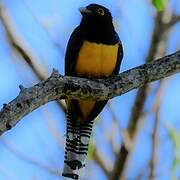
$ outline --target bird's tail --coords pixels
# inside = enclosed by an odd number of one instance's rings
[[[74,179],[78,179],[81,177],[83,177],[83,175],[85,168],[85,163],[88,151],[88,146],[92,130],[93,125],[93,121],[88,122],[88,124],[85,124],[75,123],[71,121],[68,115],[67,116],[67,123],[66,142],[65,152],[64,169],[62,175],[62,176]]]

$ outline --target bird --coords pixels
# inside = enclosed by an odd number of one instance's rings
[[[79,8],[82,18],[80,24],[76,27],[72,33],[68,42],[65,57],[65,75],[69,76],[89,78],[89,79],[93,79],[106,78],[118,74],[123,56],[123,49],[121,41],[113,25],[113,21],[111,13],[107,8],[101,5],[97,4],[90,4],[85,7]],[[83,100],[74,100],[67,97],[66,99],[67,111],[66,116],[67,116],[66,139],[65,153],[64,160],[64,168],[62,174],[65,178],[78,179],[84,176],[85,167],[88,150],[89,141],[91,136],[93,126],[95,118],[97,117],[107,103],[107,100],[96,101],[91,99]]]

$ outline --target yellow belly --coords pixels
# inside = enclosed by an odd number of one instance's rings
[[[77,58],[77,62],[75,68],[76,73],[81,76],[94,77],[99,78],[103,76],[106,76],[111,75],[115,67],[117,59],[118,45],[119,44],[112,45],[108,45],[92,43],[92,42],[85,41],[82,46],[80,50],[79,55]]]
[[[85,41],[82,46],[80,50],[79,55],[77,58],[77,60],[75,68],[76,73],[80,76],[87,77],[93,77],[98,78],[111,75],[114,69],[115,69],[117,58],[118,48],[118,44],[112,45],[108,45],[92,43],[87,41]],[[93,109],[94,106],[96,101],[90,100],[79,100],[78,103],[84,118],[86,118]]]

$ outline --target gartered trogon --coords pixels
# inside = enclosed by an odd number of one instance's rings
[[[118,74],[120,67],[121,61],[123,57],[123,51],[121,42],[118,35],[115,30],[112,21],[112,16],[109,10],[103,6],[96,4],[91,4],[84,8],[79,8],[82,15],[82,19],[79,26],[75,28],[69,40],[66,52],[65,59],[65,75],[70,76],[84,77],[93,79],[94,78],[102,78]],[[66,101],[67,107],[67,122],[66,143],[63,176],[68,177],[74,179],[79,179],[83,172],[85,167],[85,162],[87,154],[89,141],[92,130],[94,120],[105,106],[108,101],[97,101],[89,99],[87,100],[73,100],[67,97]]]

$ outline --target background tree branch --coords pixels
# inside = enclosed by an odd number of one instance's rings
[[[12,101],[8,104],[4,104],[3,108],[0,113],[0,134],[4,133],[4,132],[12,127],[23,117],[35,109],[48,102],[58,99],[62,99],[68,97],[75,99],[87,99],[89,98],[99,100],[103,100],[112,98],[116,96],[121,95],[131,90],[142,86],[148,83],[174,74],[180,71],[180,50],[173,54],[163,57],[153,62],[145,64],[124,72],[119,75],[112,77],[104,79],[98,80],[91,80],[83,78],[61,76],[55,69],[51,76],[46,80],[39,83],[34,86],[29,88],[25,88],[21,85],[19,86],[20,90],[20,94]]]
[[[170,29],[172,26],[179,22],[179,16],[171,13],[166,9],[166,10],[157,13],[154,23],[154,28],[153,28],[151,40],[149,50],[146,57],[145,62],[150,62],[156,59],[156,58],[164,56],[166,49],[167,42]],[[145,101],[146,103],[147,96],[150,89],[150,85],[148,84],[138,89],[134,102],[130,116],[128,125],[127,132],[132,141],[133,141],[135,135],[137,131],[138,123],[143,112]],[[111,175],[111,180],[115,180],[120,178],[122,175],[124,171],[125,164],[129,153],[124,142],[123,142],[120,149],[113,169]],[[124,152],[123,154],[120,152]]]

